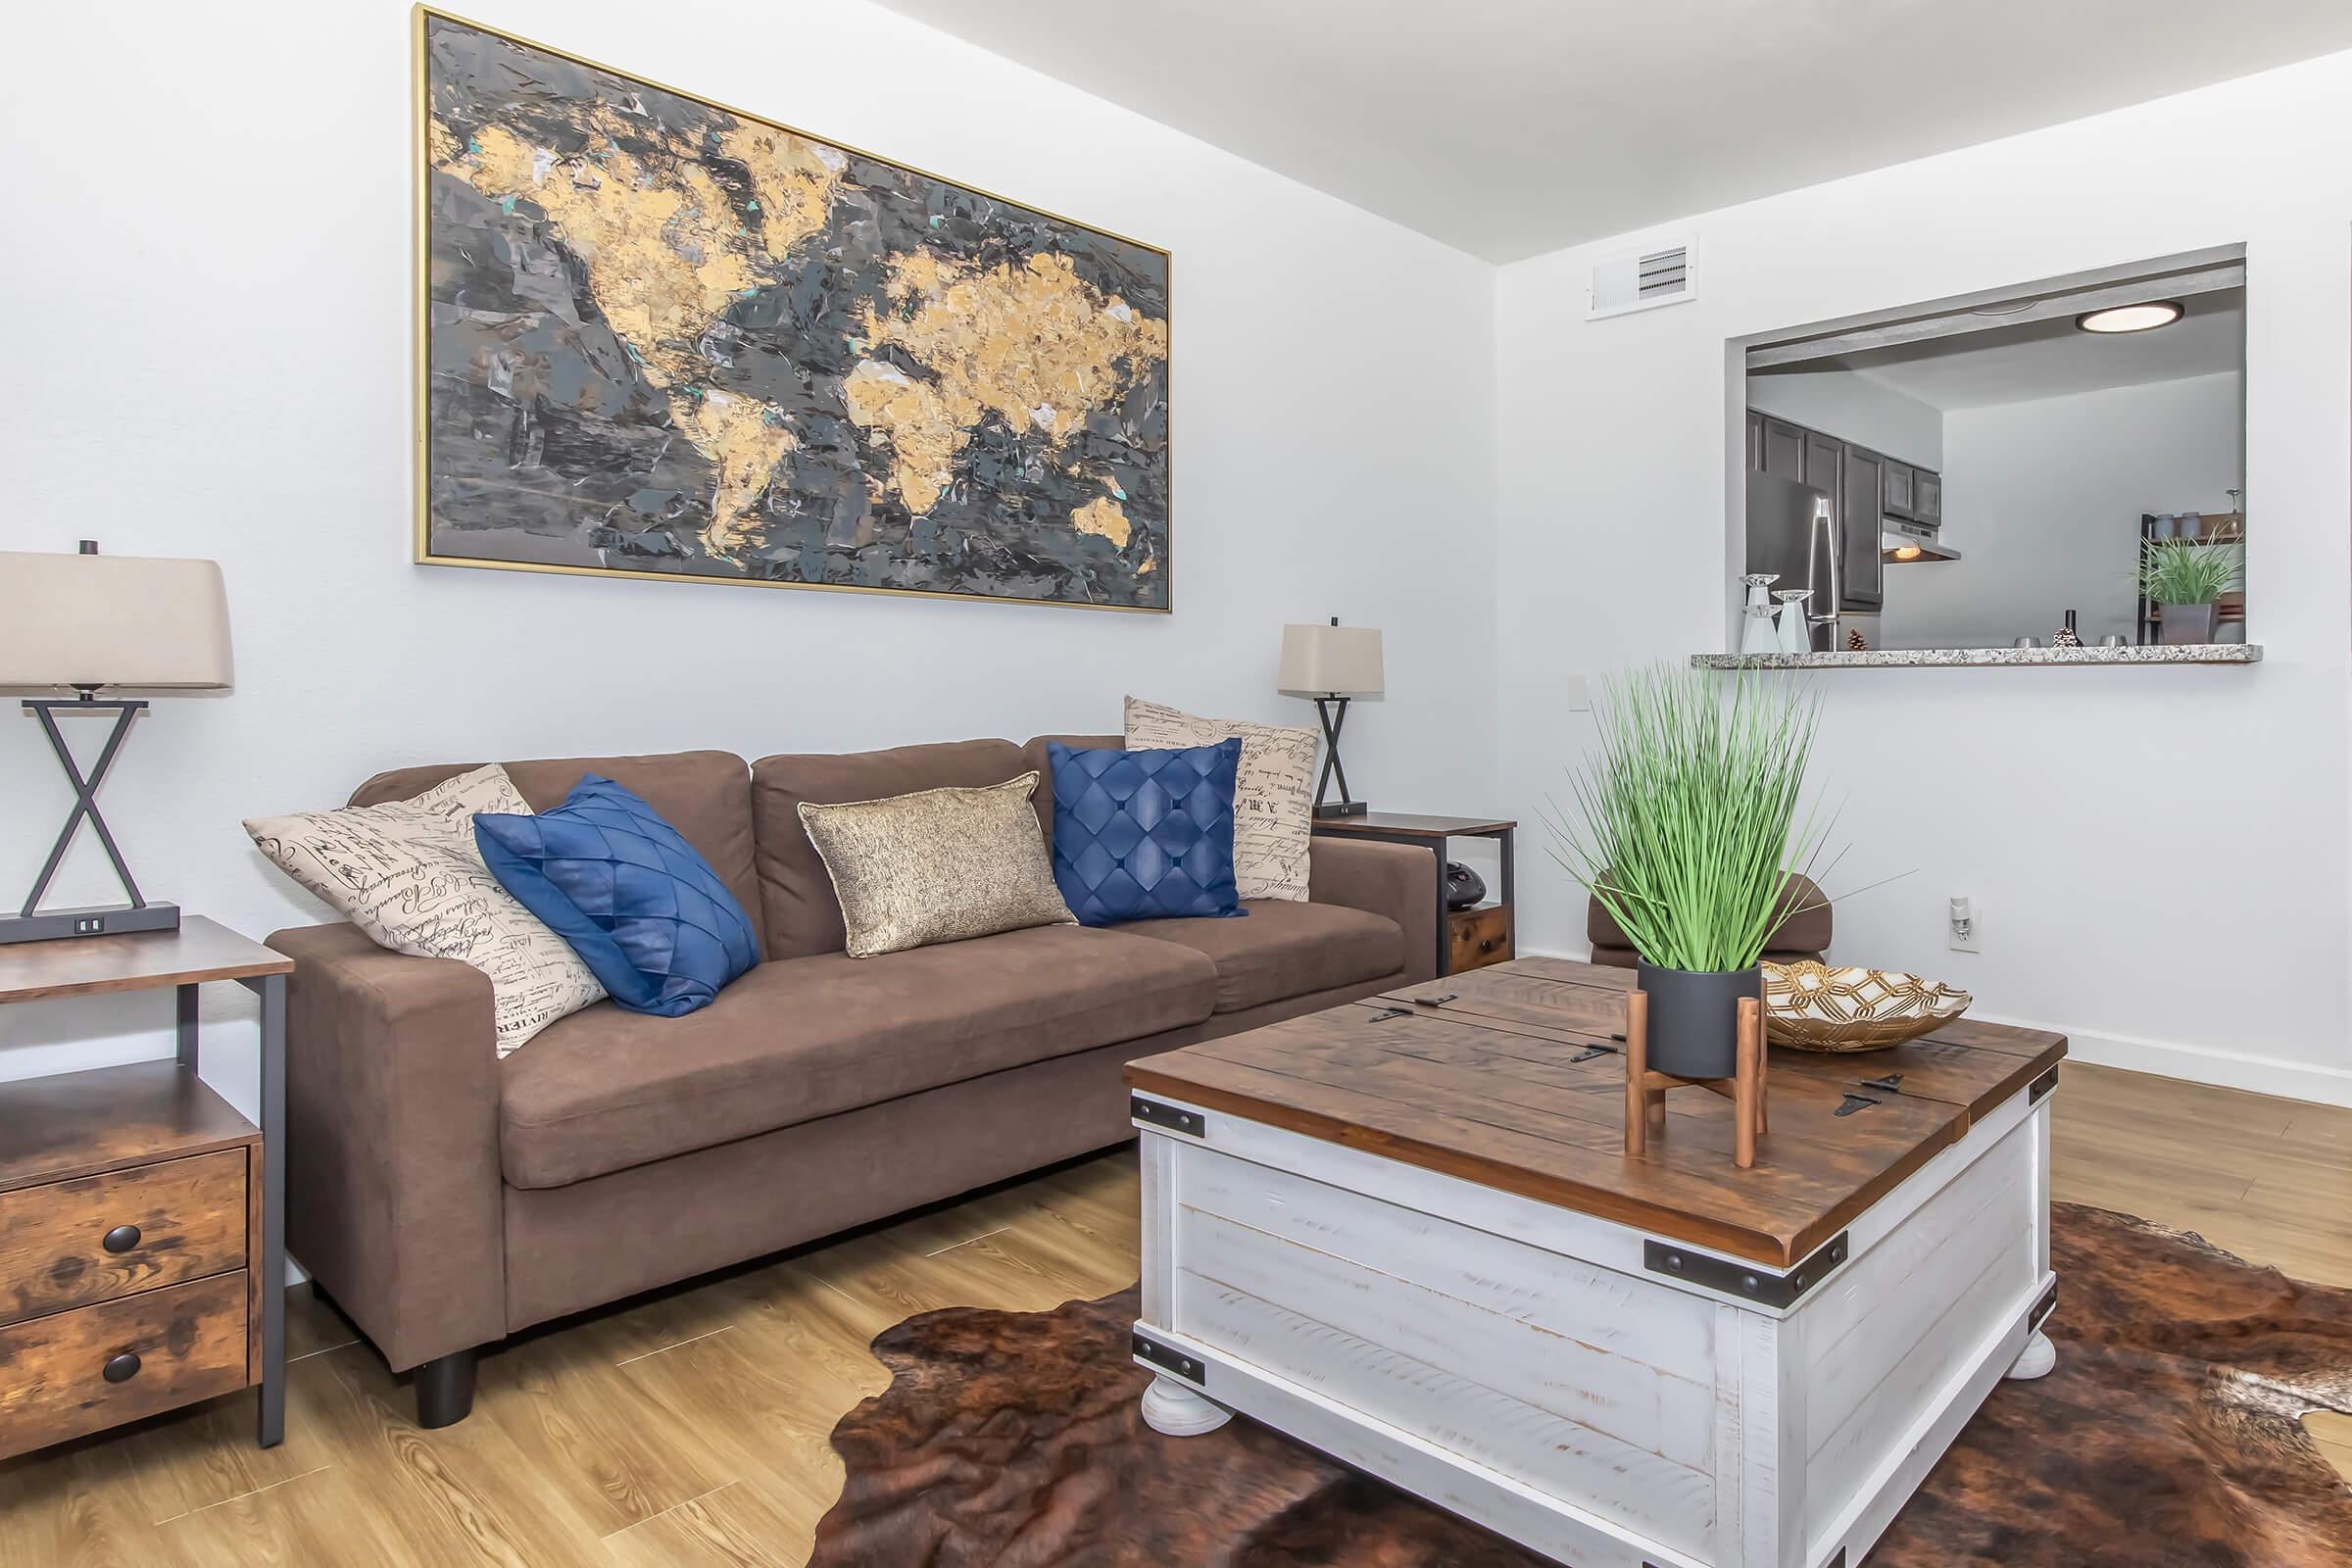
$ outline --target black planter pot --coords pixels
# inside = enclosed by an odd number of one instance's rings
[[[1734,1077],[1737,1063],[1738,1002],[1744,997],[1756,998],[1761,1007],[1763,992],[1760,966],[1738,971],[1687,971],[1639,963],[1639,985],[1647,997],[1646,1057],[1649,1068],[1682,1078],[1714,1079]]]

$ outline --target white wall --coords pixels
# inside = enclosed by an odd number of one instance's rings
[[[1505,268],[1501,285],[1503,449],[1499,588],[1505,806],[1526,815],[1590,742],[1591,716],[1574,710],[1579,678],[1627,662],[1723,648],[1734,615],[1728,524],[1740,476],[1739,342],[1810,324],[2234,242],[2247,246],[2250,559],[2265,663],[2249,668],[1847,670],[1804,676],[1828,703],[1816,776],[1841,814],[1838,956],[1934,973],[1975,990],[1982,1013],[2063,1026],[2083,1057],[2352,1102],[2352,1050],[2347,1049],[2347,700],[2352,697],[2346,523],[2352,496],[2352,61],[2339,55],[2188,95],[1660,226],[1695,238],[1703,269],[1693,303],[1590,323],[1581,313],[1592,260],[1648,239],[1629,234]],[[1523,931],[1534,949],[1580,952],[1583,896],[1538,853],[1525,859]],[[1984,915],[1982,956],[1949,954],[1942,940],[1944,898],[1971,894]],[[1573,560],[1573,574],[1528,570],[1535,558]]]
[[[1870,448],[1905,464],[1940,472],[1944,466],[1945,439],[1943,411],[1855,371],[1750,372],[1746,380],[1746,405],[1822,433]]]
[[[2087,643],[2113,633],[2136,642],[2139,517],[2148,513],[2226,513],[2242,471],[2241,375],[2226,373],[1949,412],[1944,423],[1943,539],[1962,554],[1958,562],[1888,566],[1880,648],[2004,647],[2019,635],[2050,640],[2070,608],[2078,612],[2078,631]]]
[[[478,19],[1172,249],[1176,613],[1171,616],[423,567],[411,564],[410,11],[404,0],[315,6],[279,2],[236,14],[159,4],[31,8],[9,25],[20,74],[0,106],[0,211],[43,217],[0,249],[12,363],[0,423],[10,478],[0,548],[70,550],[85,534],[113,553],[216,557],[228,580],[239,680],[227,698],[157,703],[102,799],[145,888],[254,935],[324,916],[249,848],[240,817],[336,805],[370,771],[400,762],[715,747],[759,754],[1116,726],[1126,690],[1216,713],[1311,724],[1311,708],[1273,692],[1280,624],[1333,614],[1387,629],[1388,699],[1356,708],[1347,731],[1352,784],[1394,809],[1494,811],[1494,269],[1384,220],[858,0],[773,5],[745,0],[472,0]],[[172,1002],[170,998],[0,1007],[0,1079],[159,1053]],[[26,887],[71,797],[28,719],[0,744],[0,897]],[[211,1078],[251,1106],[249,1002],[219,986]],[[78,852],[58,902],[113,898],[98,856]]]

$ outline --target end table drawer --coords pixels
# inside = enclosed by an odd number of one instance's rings
[[[241,1270],[0,1328],[0,1458],[249,1386],[247,1278]]]
[[[243,1268],[247,1246],[247,1151],[238,1148],[0,1194],[0,1324],[8,1324]]]
[[[1511,908],[1497,904],[1451,911],[1448,915],[1449,949],[1448,973],[1459,973],[1512,958]]]

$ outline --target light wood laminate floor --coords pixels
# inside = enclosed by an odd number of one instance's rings
[[[437,1433],[415,1429],[411,1396],[340,1318],[300,1288],[291,1296],[288,1443],[267,1453],[252,1446],[252,1396],[236,1396],[118,1433],[0,1464],[0,1564],[140,1568],[168,1565],[610,1565],[801,1564],[842,1475],[826,1440],[837,1418],[888,1381],[866,1348],[872,1335],[917,1311],[961,1303],[1035,1310],[1122,1288],[1135,1278],[1138,1191],[1133,1155],[1119,1152],[832,1244],[522,1338],[484,1362],[474,1416]],[[2306,1279],[2352,1288],[2352,1113],[2080,1065],[2067,1066],[2056,1116],[2055,1194],[2200,1232],[2216,1244]],[[2352,1420],[2311,1423],[2338,1468],[2352,1477]]]

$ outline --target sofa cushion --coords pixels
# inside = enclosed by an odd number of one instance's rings
[[[844,915],[848,955],[863,957],[1042,925],[1077,923],[1054,880],[1052,858],[1036,830],[1031,799],[1042,783],[1033,770],[1001,784],[972,787],[942,786],[876,801],[829,804],[800,802],[797,811],[825,865]]]
[[[726,752],[702,751],[633,757],[579,758],[512,761],[503,765],[532,812],[546,812],[558,808],[586,775],[593,773],[612,779],[643,799],[708,861],[753,920],[756,935],[760,935],[761,917],[755,875],[750,775],[744,759]],[[360,807],[406,798],[482,764],[457,763],[404,767],[376,774],[355,790],[349,804]]]
[[[1003,783],[1030,769],[1023,750],[1006,740],[977,740],[910,746],[859,754],[772,756],[759,760],[751,768],[751,811],[757,834],[757,880],[764,920],[765,953],[772,959],[837,953],[845,947],[846,927],[832,881],[797,811],[801,802],[831,804],[879,800],[942,786],[983,786]],[[1041,826],[1041,843],[1050,845],[1050,832]]]
[[[1174,750],[1078,749],[1048,743],[1056,807],[1053,832],[1053,875],[1073,914],[1086,926],[1104,926],[1145,918],[1243,916],[1233,869],[1233,804],[1241,741],[1230,738],[1213,746]]]
[[[602,1000],[607,991],[580,956],[500,882],[475,846],[473,823],[476,814],[519,811],[523,799],[502,767],[490,763],[433,785],[415,796],[330,810],[245,820],[244,827],[267,858],[379,945],[398,954],[461,960],[490,980],[496,1051],[501,1056],[520,1047],[550,1023]]]
[[[704,858],[642,799],[613,781],[591,773],[554,812],[528,814],[476,813],[472,826],[483,859],[504,887],[566,942],[596,975],[617,1005],[635,1011],[677,1017],[702,1007],[759,960],[759,945],[747,912]]]
[[[1297,996],[1394,975],[1406,968],[1403,933],[1397,923],[1382,915],[1335,905],[1255,899],[1242,904],[1249,919],[1184,918],[1128,922],[1111,929],[1115,932],[1187,947],[1209,958],[1216,970],[1216,1012],[1225,1013]]]
[[[1044,926],[861,959],[838,952],[760,964],[700,1010],[674,1020],[635,1014],[604,1003],[560,1021],[502,1063],[501,1149],[506,1181],[526,1189],[558,1186],[993,1072],[1201,1021],[1210,1015],[1219,985],[1210,960],[1179,944],[1071,926]]]

